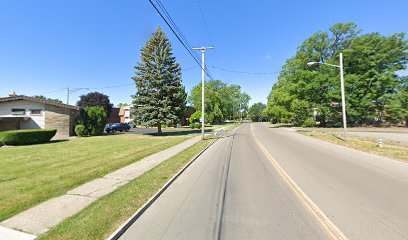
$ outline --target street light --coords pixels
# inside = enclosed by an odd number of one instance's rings
[[[311,62],[307,63],[308,66],[312,66],[318,64],[329,65],[327,66],[335,67],[340,69],[341,90],[342,104],[343,125],[344,140],[346,140],[347,127],[346,118],[345,98],[344,83],[344,73],[343,60],[343,56],[341,52],[339,58],[340,65],[337,65],[319,62]]]

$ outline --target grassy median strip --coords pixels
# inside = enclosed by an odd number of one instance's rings
[[[215,140],[210,138],[209,140],[201,141],[171,158],[134,180],[110,194],[98,200],[79,213],[64,221],[48,232],[38,238],[41,240],[50,239],[104,239],[112,233],[126,220],[149,199],[173,176],[195,156]]]
[[[342,134],[326,132],[310,131],[312,132],[297,132],[303,135],[309,136],[344,146],[358,150],[377,155],[395,159],[404,161],[408,161],[408,145],[389,141],[384,142],[383,147],[379,147],[377,141],[369,138],[365,138],[353,136],[349,135],[346,142],[342,140]]]
[[[178,144],[196,135],[196,134],[183,133],[179,135],[169,136],[157,136],[133,134],[123,134],[72,139],[68,141],[27,146],[9,147],[0,147],[0,221],[10,217],[41,202],[60,195],[82,184],[105,175],[115,170],[137,161],[145,157]]]

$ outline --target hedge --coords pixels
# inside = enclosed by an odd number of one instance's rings
[[[55,136],[57,130],[55,129],[30,129],[26,130],[14,130],[10,131],[0,132],[0,144],[11,145],[24,145],[44,143],[48,142],[52,139],[51,138]]]

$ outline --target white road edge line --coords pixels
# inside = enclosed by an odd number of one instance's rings
[[[113,233],[105,240],[115,240],[119,239],[134,222],[152,205],[169,186],[186,170],[189,166],[211,146],[219,139],[217,137],[211,144],[206,147],[199,153],[189,162],[177,173],[171,179],[167,181],[165,185],[157,192],[141,207],[129,218]]]
[[[255,134],[253,130],[253,123],[250,127],[253,136],[258,145],[267,158],[268,158],[279,174],[303,204],[308,211],[314,216],[323,229],[328,235],[331,239],[342,240],[347,240],[347,238],[340,230],[324,213],[301,189],[296,183],[285,171],[278,163],[269,153],[267,150],[258,139]]]

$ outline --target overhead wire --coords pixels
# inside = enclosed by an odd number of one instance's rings
[[[184,41],[188,48],[188,49],[192,50],[193,47],[192,46],[189,42],[184,34],[179,28],[173,19],[164,6],[161,2],[161,0],[156,0],[156,1],[166,16],[169,20],[175,30],[180,36]],[[195,56],[197,61],[199,61],[200,57],[196,51],[191,51],[194,56]],[[213,79],[213,78],[209,70],[208,69],[204,69],[205,73],[209,76],[212,81]],[[200,66],[201,68],[201,65]]]
[[[197,54],[193,51],[185,36],[180,30],[174,22],[171,17],[168,20],[163,14],[167,15],[165,16],[170,16],[168,13],[163,4],[161,4],[160,0],[156,0],[157,6],[158,4],[160,9],[161,8],[164,13],[161,12],[156,5],[152,0],[149,0],[149,1],[156,11],[164,21],[179,41],[191,56],[194,60],[200,67],[211,80],[214,80],[212,76],[209,73],[208,69],[205,68],[203,69],[199,60],[199,58]],[[186,40],[184,42],[182,38]]]
[[[214,66],[209,65],[209,67],[216,69],[218,69],[224,71],[236,73],[245,74],[262,75],[268,75],[272,74],[281,73],[277,71],[271,72],[252,72],[240,71],[228,69],[220,67]]]
[[[202,20],[203,20],[204,26],[206,30],[210,43],[213,46],[215,46],[212,36],[209,30],[209,28],[207,22],[205,18],[205,15],[203,9],[201,5],[200,0],[197,0],[197,4],[199,8]],[[218,65],[220,65],[218,54],[218,52],[217,48],[214,48],[215,55],[216,59]],[[224,80],[225,78],[222,72],[221,75]]]

